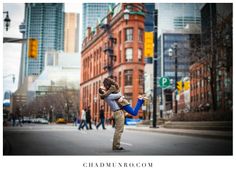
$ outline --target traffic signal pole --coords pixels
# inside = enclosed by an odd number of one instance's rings
[[[27,39],[18,38],[4,37],[3,39],[3,43],[22,43],[27,42]]]
[[[178,109],[177,94],[178,88],[177,90],[177,86],[178,82],[177,84],[178,78],[177,80],[178,76],[177,73],[178,73],[177,69],[178,65],[177,56],[177,43],[174,44],[174,48],[175,62],[175,113],[177,116]]]
[[[155,8],[153,16],[154,14],[154,50],[153,67],[153,128],[156,128],[156,124],[157,114],[156,116],[157,110],[157,104],[156,106],[157,98],[157,46],[158,42],[157,37],[158,37],[157,33],[158,35],[157,24],[157,18],[158,20],[157,15],[158,15],[157,12],[157,8],[156,10]]]

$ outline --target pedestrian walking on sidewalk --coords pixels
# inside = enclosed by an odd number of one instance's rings
[[[100,109],[99,114],[100,118],[99,116],[100,120],[99,124],[95,127],[98,129],[101,124],[102,126],[102,127],[105,131],[106,127],[105,129],[105,123],[104,125],[105,121],[104,110],[104,106],[102,105]]]
[[[74,126],[77,126],[77,118],[78,117],[74,116],[73,121]]]
[[[86,111],[85,107],[82,111],[81,120],[80,125],[78,129],[79,131],[82,127],[83,130],[84,125],[88,131],[88,128],[86,120]]]
[[[20,108],[17,108],[15,113],[16,117],[16,118],[18,121],[16,125],[17,127],[18,125],[22,127],[23,126],[22,123],[22,117]]]
[[[89,126],[89,129],[92,129],[91,121],[91,117],[90,106],[88,106],[86,113],[86,121]]]
[[[12,121],[12,126],[16,126],[16,117],[14,113],[12,113],[10,114]]]

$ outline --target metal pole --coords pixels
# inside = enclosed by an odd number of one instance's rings
[[[154,50],[153,67],[153,71],[154,69],[153,74],[154,78],[152,79],[154,80],[153,83],[153,89],[154,87],[153,94],[153,128],[156,128],[156,116],[157,118],[156,112],[156,108],[157,92],[157,46],[158,42],[157,39],[158,35],[156,34],[158,34],[157,25],[157,8],[156,10],[155,8],[153,16],[154,14]]]
[[[163,95],[163,89],[161,87],[161,92],[160,101],[160,105],[162,105],[162,108],[160,110],[160,118],[164,117],[163,116],[163,108],[164,110],[163,101],[163,97],[164,93]]]
[[[177,69],[178,65],[177,56],[177,45],[175,42],[174,47],[175,54],[174,52],[175,56],[175,83],[176,81],[175,89],[176,93],[175,91],[175,114],[177,114],[178,110],[177,94],[177,81],[178,79],[177,72],[178,74]]]

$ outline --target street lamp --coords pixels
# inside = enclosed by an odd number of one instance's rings
[[[46,118],[46,108],[44,106],[43,111],[44,118]]]
[[[9,17],[8,11],[2,12],[7,15],[6,16],[4,20],[4,25],[6,29],[7,32],[10,25],[10,21],[11,21]]]
[[[174,43],[172,46],[172,48],[169,48],[168,53],[170,57],[174,57],[175,59],[175,113],[176,115],[178,111],[177,94],[177,79],[178,81],[177,77],[178,79],[177,72],[178,63],[177,58],[177,43]]]
[[[130,11],[126,8],[124,11],[124,20],[126,21],[126,25],[128,23]]]
[[[50,123],[54,121],[53,116],[53,106],[51,104],[49,112],[49,121]]]

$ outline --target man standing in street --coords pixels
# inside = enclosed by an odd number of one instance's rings
[[[120,98],[121,97],[121,93],[116,93],[118,94],[113,94],[106,97],[104,99],[110,107],[113,113],[113,118],[114,116],[116,124],[115,129],[115,131],[113,139],[113,144],[112,149],[115,151],[119,151],[124,150],[124,148],[120,146],[120,142],[121,138],[124,128],[124,112],[117,103],[116,99]],[[111,79],[109,78],[105,78],[103,82],[105,88],[100,87],[99,90],[100,97],[104,92],[104,90],[108,90],[111,86],[113,84]]]
[[[100,110],[99,113],[100,119],[100,123],[96,126],[97,130],[101,124],[103,126],[101,127],[105,130],[106,129],[104,124],[105,120],[104,111],[103,105],[102,105]]]

